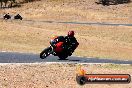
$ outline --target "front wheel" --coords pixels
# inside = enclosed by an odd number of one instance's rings
[[[40,54],[40,58],[43,59],[47,57],[51,54],[52,48],[51,47],[47,47],[47,48],[43,50]]]

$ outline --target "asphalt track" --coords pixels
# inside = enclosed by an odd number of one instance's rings
[[[73,56],[66,58],[69,60],[57,60],[60,59],[56,56],[52,56],[52,55],[44,59],[39,58],[39,54],[26,53],[10,52],[0,52],[0,63],[41,63],[50,62],[61,63],[65,62],[63,63],[90,63],[94,64],[94,63],[98,64],[103,63],[107,63],[122,64],[132,64],[132,61],[123,61],[119,60],[105,59],[90,58],[82,57],[77,57]]]
[[[92,25],[97,26],[95,25],[104,26],[132,26],[132,24],[128,23],[115,23],[101,22],[80,22],[74,21],[70,22],[72,21],[67,22],[63,21],[40,21],[36,20],[38,21],[32,20],[22,20],[26,22],[31,22],[35,23],[36,22],[45,23],[49,23],[53,24],[51,23],[64,24],[70,24],[83,25]]]
[[[53,24],[51,23],[64,24],[69,24],[82,25],[92,25],[97,26],[95,25],[104,26],[132,26],[132,24],[130,23],[117,23],[103,22],[88,22],[84,21],[86,22],[76,21],[59,21],[45,20],[40,20],[42,21],[38,20],[33,20],[23,19],[22,22],[26,22],[33,23],[37,22],[38,24],[38,22],[41,23],[48,23]],[[0,19],[3,19],[3,14],[0,14]],[[8,20],[15,20],[13,17],[13,15],[11,15],[11,19]]]
[[[41,59],[40,60],[39,55],[35,54],[27,53],[9,52],[0,52],[0,63],[30,63],[45,62],[58,62],[63,63],[61,62],[72,63],[107,63],[122,64],[132,64],[132,60],[130,61],[126,61],[126,60],[124,61],[120,60],[104,59],[92,58],[80,57],[76,57],[74,56],[68,57],[68,60],[57,60],[60,58],[53,56],[49,56],[49,57],[45,59]],[[63,22],[59,21],[43,21],[27,20],[25,19],[21,21],[26,22],[32,22],[30,23],[34,22],[32,23],[38,22],[47,23],[51,23],[66,24],[75,24],[79,25],[77,24],[82,25],[97,25],[106,26],[104,25],[111,26],[132,26],[132,24],[127,24],[121,23],[123,24],[113,23],[107,23],[101,22],[103,23],[95,22],[65,22],[61,21]],[[0,17],[2,20],[2,14]],[[14,18],[10,19],[13,20],[13,19]]]

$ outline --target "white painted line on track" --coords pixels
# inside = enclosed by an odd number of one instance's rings
[[[6,51],[0,51],[3,52],[8,52]]]

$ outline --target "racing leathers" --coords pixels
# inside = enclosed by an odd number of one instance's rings
[[[77,38],[73,37],[65,36],[65,40],[66,42],[67,48],[66,48],[68,52],[69,50],[70,54],[72,54],[76,48],[77,48],[79,44],[76,39]]]

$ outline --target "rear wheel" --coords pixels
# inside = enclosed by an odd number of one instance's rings
[[[43,50],[40,54],[40,58],[43,59],[47,57],[51,54],[52,48],[51,47],[47,47],[47,48]]]
[[[20,20],[24,19],[22,18],[21,16]]]

